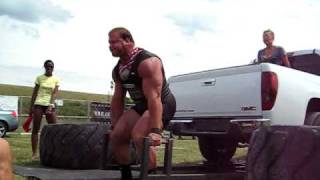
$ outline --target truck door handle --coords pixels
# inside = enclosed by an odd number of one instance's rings
[[[201,82],[201,85],[204,86],[214,86],[216,82],[216,79],[209,79],[211,80],[206,80]]]

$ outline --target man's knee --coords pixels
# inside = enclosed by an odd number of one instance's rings
[[[140,144],[143,142],[143,138],[146,136],[144,134],[136,131],[134,131],[131,133],[132,141],[136,144]]]
[[[127,135],[119,131],[115,131],[115,130],[111,132],[110,136],[110,140],[113,144],[117,144],[121,143],[120,144],[124,143],[129,142],[129,138],[128,140]]]

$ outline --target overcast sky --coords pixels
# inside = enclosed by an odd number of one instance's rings
[[[42,66],[45,59],[52,59],[55,63],[55,74],[59,76],[62,82],[60,89],[86,92],[107,93],[110,88],[111,72],[118,59],[112,57],[108,49],[107,32],[114,27],[121,26],[128,28],[132,33],[137,46],[141,47],[153,52],[161,57],[164,64],[167,77],[179,74],[217,68],[246,64],[256,58],[258,50],[264,47],[262,40],[262,32],[267,29],[272,29],[275,33],[275,44],[284,47],[286,51],[320,48],[320,0],[314,0],[164,0],[15,0],[0,0],[0,67],[10,74],[10,78],[2,71],[0,71],[0,83],[16,84],[32,86],[36,75],[43,72]]]

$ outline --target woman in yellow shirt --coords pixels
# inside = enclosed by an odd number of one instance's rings
[[[41,75],[36,78],[35,85],[32,96],[30,110],[29,114],[33,116],[33,124],[31,141],[32,145],[32,159],[35,160],[36,156],[38,141],[38,134],[41,124],[41,120],[43,115],[45,115],[48,124],[55,124],[56,122],[55,104],[54,103],[57,96],[59,84],[59,79],[53,75],[54,63],[50,60],[46,60],[44,64],[45,74]]]

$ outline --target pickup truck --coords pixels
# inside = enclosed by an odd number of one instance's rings
[[[210,162],[219,164],[229,162],[239,144],[244,143],[248,143],[253,131],[262,125],[320,125],[320,51],[315,49],[298,51],[288,53],[288,57],[293,68],[289,68],[269,63],[255,63],[246,65],[191,73],[174,76],[169,78],[170,88],[175,96],[177,103],[177,110],[172,123],[172,130],[175,135],[193,136],[197,136],[201,155]]]

